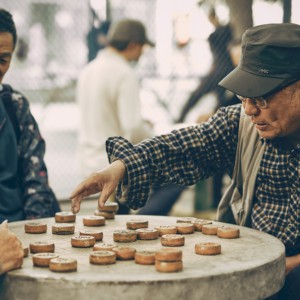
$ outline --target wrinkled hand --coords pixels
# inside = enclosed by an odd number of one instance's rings
[[[119,182],[123,177],[125,173],[126,169],[125,165],[118,159],[106,168],[98,172],[92,174],[85,180],[78,185],[73,192],[70,197],[72,204],[72,209],[73,213],[78,213],[80,209],[80,205],[83,199],[84,198],[97,193],[101,192],[98,202],[99,202],[99,207],[102,208],[109,197],[115,190]]]
[[[16,269],[21,267],[23,263],[24,251],[21,243],[16,236],[12,232],[8,230],[7,221],[4,221],[0,226],[0,274],[7,272],[11,270]]]

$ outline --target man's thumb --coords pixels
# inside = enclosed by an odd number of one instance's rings
[[[5,220],[1,223],[0,227],[4,228],[8,228],[8,222],[9,221]]]

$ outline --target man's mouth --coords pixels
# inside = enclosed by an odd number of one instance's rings
[[[261,130],[265,129],[268,125],[267,123],[260,121],[258,121],[252,120],[252,122],[255,126],[257,129]]]
[[[260,130],[262,130],[267,129],[265,128],[269,125],[267,123],[259,122],[254,122],[255,127]]]

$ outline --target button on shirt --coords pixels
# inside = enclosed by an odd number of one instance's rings
[[[148,140],[134,146],[126,140],[120,137],[109,138],[106,144],[110,162],[120,158],[127,166],[127,174],[122,184],[118,188],[117,196],[119,200],[127,203],[131,208],[136,209],[145,205],[151,185],[161,185],[170,182],[185,185],[191,185],[200,180],[206,179],[220,170],[225,170],[230,176],[233,171],[238,138],[238,132],[241,104],[225,108],[221,108],[207,123],[176,130],[171,133]],[[299,145],[290,151],[279,146],[281,142],[261,139],[261,143],[267,143],[257,175],[254,204],[251,217],[253,228],[266,232],[280,239],[288,247],[292,247],[296,244],[300,226],[299,200],[300,196],[299,181]]]

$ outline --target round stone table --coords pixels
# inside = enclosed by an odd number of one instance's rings
[[[23,268],[12,271],[1,277],[0,299],[11,300],[73,300],[78,299],[133,300],[137,299],[144,300],[153,299],[158,300],[185,299],[234,300],[263,299],[277,292],[283,286],[285,274],[285,263],[284,246],[279,240],[267,234],[248,228],[240,227],[241,238],[229,240],[203,234],[199,232],[185,235],[185,245],[179,248],[183,253],[183,271],[176,273],[161,273],[156,271],[154,266],[138,265],[133,261],[118,261],[112,265],[91,265],[88,258],[93,248],[72,248],[71,243],[71,235],[52,235],[52,226],[55,222],[54,218],[39,220],[39,222],[46,222],[48,226],[47,233],[41,234],[28,234],[24,232],[24,225],[26,221],[10,223],[9,227],[21,240],[24,246],[28,246],[30,242],[39,241],[51,241],[55,243],[55,252],[62,257],[71,257],[77,259],[78,267],[77,272],[65,273],[55,273],[46,268],[34,267],[32,261],[32,253],[24,259]],[[83,227],[82,216],[77,216],[75,227],[75,235],[82,229],[99,229],[104,232],[103,243],[113,243],[113,230],[126,229],[126,222],[132,219],[145,219],[149,221],[149,229],[162,225],[176,225],[177,217],[171,217],[119,215],[113,220],[106,220],[106,225],[99,227]],[[194,250],[195,244],[204,241],[217,242],[221,244],[222,254],[214,256],[205,256],[197,255]],[[160,239],[149,241],[138,240],[132,243],[115,243],[134,247],[138,250],[154,250],[162,247]],[[224,225],[224,223],[213,222],[217,224]]]

